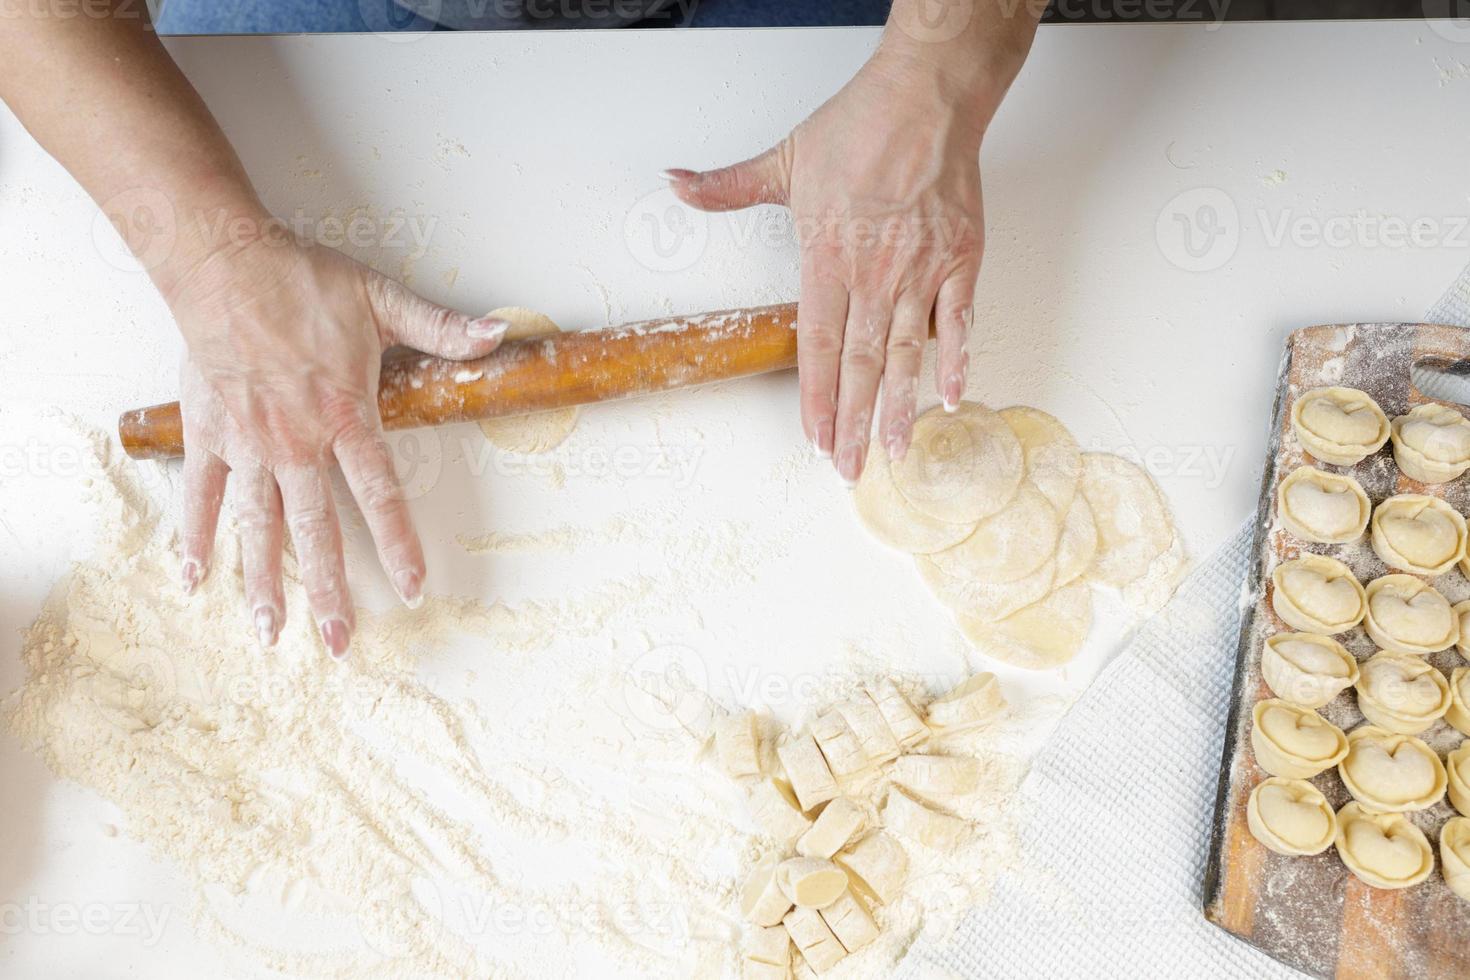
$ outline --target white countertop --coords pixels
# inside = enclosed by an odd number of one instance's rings
[[[1204,557],[1253,510],[1281,341],[1290,329],[1317,322],[1419,319],[1470,257],[1470,169],[1470,37],[1444,24],[1048,26],[985,145],[988,243],[975,329],[970,397],[998,406],[1021,402],[1054,412],[1088,448],[1141,453],[1169,498],[1192,555]],[[367,254],[432,298],[470,310],[531,305],[570,328],[796,298],[795,253],[776,210],[690,219],[694,242],[666,258],[651,246],[647,220],[668,218],[659,170],[733,162],[769,146],[852,75],[875,43],[875,31],[815,30],[228,39],[170,41],[277,213],[403,215],[429,237],[426,253],[405,259],[413,242]],[[556,594],[601,580],[608,570],[565,553],[467,555],[455,535],[593,525],[623,513],[665,510],[692,530],[718,519],[750,539],[744,574],[713,581],[692,622],[649,621],[653,641],[690,644],[714,676],[734,664],[789,671],[790,657],[815,669],[853,649],[890,657],[900,668],[953,674],[964,668],[965,648],[903,558],[883,551],[857,528],[835,476],[802,448],[793,376],[762,378],[589,410],[562,457],[567,479],[495,471],[473,426],[444,430],[415,513],[429,551],[431,589],[483,596]],[[55,404],[106,430],[122,409],[174,398],[178,340],[150,284],[124,260],[92,205],[8,114],[0,114],[0,262],[7,288],[0,320],[4,480],[55,486],[51,507],[67,507],[66,478],[17,467],[33,411]],[[95,833],[106,804],[49,778],[42,765],[4,738],[0,908],[104,892],[117,882],[167,898],[181,886],[139,846]],[[17,977],[168,975],[215,961],[180,921],[153,947],[129,935],[42,936],[0,929],[0,972]],[[18,639],[51,586],[88,544],[57,537],[43,508],[0,512],[0,689],[19,684]],[[1013,692],[1077,691],[1118,647],[1119,635],[1100,629],[1081,660],[1054,677],[999,671]],[[1208,222],[1205,204],[1235,233],[1195,260],[1182,248],[1179,218]],[[608,447],[633,445],[651,468],[636,476],[577,475]],[[387,600],[361,529],[351,536],[354,581],[369,604]],[[1430,245],[1394,245],[1412,221],[1434,222]],[[685,479],[651,471],[668,459],[693,461]]]

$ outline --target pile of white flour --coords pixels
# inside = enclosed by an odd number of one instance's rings
[[[705,724],[713,706],[700,690],[681,690],[677,674],[634,669],[640,651],[614,651],[594,641],[610,628],[636,627],[640,607],[669,583],[619,580],[555,603],[483,604],[432,598],[420,609],[363,615],[350,660],[339,666],[326,658],[298,602],[275,651],[255,648],[243,613],[238,555],[226,531],[208,583],[191,599],[179,591],[172,532],[143,481],[153,471],[120,457],[103,438],[74,433],[99,543],[59,585],[23,641],[26,683],[3,704],[7,727],[60,775],[89,787],[124,813],[124,832],[150,845],[193,888],[195,926],[250,969],[322,977],[558,976],[717,977],[736,972],[741,928],[736,899],[740,877],[769,845],[747,820],[741,792],[709,763]],[[1005,871],[1014,846],[1005,806],[1022,773],[1026,722],[1013,716],[955,747],[986,760],[986,784],[969,806],[978,831],[957,853],[919,855],[904,899],[878,911],[884,939],[828,976],[883,976],[918,934],[944,930]],[[496,695],[468,698],[459,679],[434,672],[443,650],[468,643],[494,661]],[[833,675],[833,693],[860,678]],[[560,638],[553,663],[543,655]]]

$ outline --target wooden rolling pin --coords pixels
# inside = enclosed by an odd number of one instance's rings
[[[526,414],[792,368],[796,363],[796,303],[759,308],[725,311],[505,343],[487,357],[469,361],[450,361],[419,354],[384,361],[377,400],[384,428],[391,430]],[[136,459],[161,459],[184,455],[180,405],[175,402],[127,411],[119,419],[119,436],[127,454]]]

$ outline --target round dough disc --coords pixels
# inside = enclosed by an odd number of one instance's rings
[[[853,492],[853,501],[860,520],[877,539],[888,546],[913,554],[926,554],[949,548],[968,538],[975,529],[975,522],[956,524],[936,520],[913,506],[893,485],[890,463],[886,452],[875,439],[859,481]]]
[[[1092,565],[1099,547],[1098,533],[1091,509],[1082,495],[1076,494],[1066,513],[1055,556],[1057,567],[1054,589],[1067,585],[1084,575]]]
[[[954,577],[990,584],[1000,584],[1021,579],[1039,569],[1056,551],[1061,528],[1057,513],[1041,492],[1029,482],[1022,483],[1011,502],[1001,511],[980,521],[971,535],[953,547],[934,553],[931,558],[939,569]]]
[[[1012,406],[999,413],[1016,436],[1022,448],[1026,475],[1061,515],[1067,513],[1076,494],[1081,474],[1081,453],[1077,443],[1065,426],[1048,413],[1026,406]]]
[[[1082,455],[1083,469],[1079,490],[1091,508],[1099,537],[1099,550],[1089,577],[1102,584],[1122,588],[1149,573],[1152,561],[1169,549],[1175,538],[1172,522],[1158,490],[1149,476],[1138,466],[1115,455],[1104,453],[1086,453]]]
[[[893,482],[907,500],[930,517],[951,523],[967,523],[995,514],[1007,505],[1016,492],[1024,472],[1024,456],[1018,439],[998,413],[976,403],[962,403],[954,413],[947,413],[939,406],[921,415],[915,422],[911,446],[904,459],[893,467]]]
[[[1090,590],[1084,582],[1075,582],[1049,594],[1039,602],[1028,606],[997,622],[991,623],[961,614],[956,616],[962,633],[981,652],[995,659],[1024,669],[1043,670],[1058,667],[1073,659],[1085,643],[1092,621],[1092,603]]]
[[[951,610],[977,620],[992,621],[1001,619],[1045,597],[1052,587],[1057,563],[1050,559],[1033,573],[1016,581],[999,584],[987,584],[951,576],[936,566],[931,556],[920,555],[914,559],[922,579],[936,597]]]
[[[561,444],[574,430],[580,409],[572,407],[526,415],[482,420],[478,424],[484,436],[498,448],[511,452],[531,454],[546,452]],[[530,339],[561,333],[560,326],[543,314],[526,308],[508,307],[494,310],[486,315],[504,318],[510,325],[504,339],[508,341]]]

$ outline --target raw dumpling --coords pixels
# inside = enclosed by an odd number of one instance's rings
[[[1446,721],[1462,734],[1470,736],[1470,668],[1458,667],[1452,673],[1449,684],[1450,692],[1450,705],[1444,716]]]
[[[1448,711],[1451,701],[1448,683],[1440,672],[1420,657],[1382,651],[1362,664],[1356,687],[1360,711],[1373,724],[1396,733],[1414,735],[1425,731]]]
[[[1261,670],[1266,683],[1277,697],[1305,707],[1319,708],[1327,704],[1339,693],[1358,681],[1359,671],[1357,660],[1339,643],[1330,637],[1307,633],[1280,633],[1267,638],[1262,649]]]
[[[1340,857],[1351,872],[1370,886],[1385,889],[1400,889],[1423,882],[1433,870],[1433,851],[1425,835],[1404,816],[1397,813],[1372,813],[1353,801],[1338,811],[1336,845]]]
[[[1351,465],[1378,451],[1390,437],[1390,426],[1386,416],[1370,396],[1357,389],[1342,387],[1329,387],[1311,390],[1299,396],[1292,406],[1293,427],[1302,446],[1318,460],[1335,465]]]
[[[1310,709],[1300,707],[1279,699],[1268,699],[1257,703],[1254,709],[1251,742],[1258,765],[1271,775],[1293,779],[1308,779],[1337,764],[1346,756],[1348,749],[1347,739],[1343,732]]]
[[[1346,543],[1357,540],[1363,534],[1371,512],[1369,499],[1360,484],[1350,476],[1335,474],[1304,465],[1293,471],[1279,486],[1277,501],[1278,516],[1282,526],[1298,538],[1315,543]]]
[[[1412,576],[1403,574],[1390,574],[1371,581],[1365,591],[1367,608],[1364,620],[1365,630],[1377,645],[1388,651],[1422,656],[1443,650],[1455,644],[1459,637],[1459,619],[1444,596],[1432,587]]]
[[[1393,455],[1398,468],[1407,476],[1422,483],[1431,484],[1446,483],[1462,475],[1470,465],[1470,424],[1459,411],[1441,404],[1428,403],[1414,407],[1407,415],[1396,417],[1392,424]]]
[[[914,424],[911,447],[902,460],[892,465],[892,479],[901,494],[916,508],[936,520],[959,524],[974,522],[1003,510],[1015,494],[1024,474],[1024,457],[1020,443],[1001,415],[979,404],[963,402],[954,413],[946,413],[939,405],[920,416]]]
[[[1462,899],[1470,902],[1470,818],[1458,817],[1448,821],[1441,830],[1440,841],[1440,852],[1443,877],[1452,892]]]
[[[1466,521],[1454,508],[1439,498],[1414,494],[1391,496],[1379,504],[1372,516],[1371,544],[1375,553],[1389,566],[1419,575],[1436,576],[1448,572],[1465,555],[1466,537]]]
[[[976,522],[950,523],[933,518],[911,504],[893,483],[890,464],[886,451],[875,441],[867,457],[867,462],[852,495],[855,508],[861,521],[878,540],[891,547],[911,553],[924,554],[942,550],[962,542],[975,530]]]
[[[1349,793],[1366,809],[1376,812],[1403,812],[1427,809],[1444,797],[1447,787],[1447,773],[1437,754],[1418,738],[1396,733],[1368,724],[1356,729],[1348,735],[1349,752],[1337,768]]]
[[[1256,786],[1250,795],[1247,807],[1247,823],[1251,834],[1269,849],[1279,854],[1297,856],[1319,854],[1332,845],[1336,835],[1336,815],[1323,794],[1310,783],[1302,780],[1271,777]]]
[[[1327,635],[1344,632],[1362,622],[1367,606],[1364,590],[1348,567],[1338,560],[1313,554],[1306,554],[1278,565],[1272,575],[1273,591],[1272,606],[1277,615],[1288,625],[1305,632]]]
[[[1460,631],[1460,637],[1456,643],[1456,648],[1464,659],[1470,660],[1470,598],[1454,605],[1452,608],[1458,622]],[[1462,558],[1460,566],[1463,573],[1466,562]]]
[[[1448,794],[1452,805],[1462,814],[1470,817],[1470,740],[1466,740],[1457,748],[1453,750],[1446,756],[1445,763],[1448,781]]]

